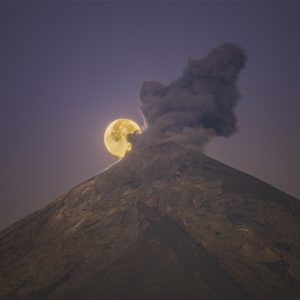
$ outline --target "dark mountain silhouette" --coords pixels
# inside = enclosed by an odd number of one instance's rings
[[[0,233],[0,299],[13,300],[80,300],[121,300],[224,299],[300,299],[300,201],[253,177],[225,165],[197,151],[172,142],[168,142],[131,153],[121,161],[102,173],[77,186],[47,206],[11,226]]]

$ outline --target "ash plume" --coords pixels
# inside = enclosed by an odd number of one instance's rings
[[[190,145],[196,146],[200,148],[214,136],[219,136],[228,137],[237,131],[237,119],[234,113],[234,109],[240,97],[236,84],[239,72],[245,66],[246,58],[245,52],[238,46],[234,44],[226,43],[214,49],[205,57],[199,60],[189,59],[187,65],[184,69],[181,77],[167,85],[154,81],[147,81],[143,82],[140,92],[141,105],[140,109],[145,119],[146,129],[140,137],[133,137],[135,143],[139,146],[146,146],[170,140]]]

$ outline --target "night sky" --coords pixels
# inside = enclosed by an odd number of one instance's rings
[[[222,1],[142,2],[129,3],[112,1],[100,2],[13,2],[0,2],[0,101],[0,135],[1,139],[0,158],[0,229],[43,206],[73,186],[97,174],[117,160],[104,149],[103,134],[109,122],[117,118],[130,118],[142,125],[143,120],[139,110],[139,93],[143,80],[156,80],[167,84],[179,77],[189,57],[198,58],[205,56],[209,50],[225,42],[236,42],[246,51],[248,58],[246,68],[241,72],[238,86],[243,96],[236,109],[239,131],[230,138],[215,138],[206,147],[207,155],[257,177],[300,199],[300,81],[300,1]]]

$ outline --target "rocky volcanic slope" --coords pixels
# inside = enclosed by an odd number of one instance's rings
[[[248,175],[231,168],[196,151],[170,142],[132,153],[106,171],[77,186],[51,204],[9,227],[0,233],[0,299],[55,300],[99,300],[196,299],[300,299],[300,205],[299,201]]]

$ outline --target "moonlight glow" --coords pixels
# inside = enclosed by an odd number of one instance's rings
[[[117,119],[108,125],[105,131],[104,136],[104,143],[108,151],[113,155],[119,157],[124,157],[127,151],[130,151],[132,147],[131,143],[128,140],[128,134],[140,134],[141,130],[138,124],[133,121],[129,119]]]

